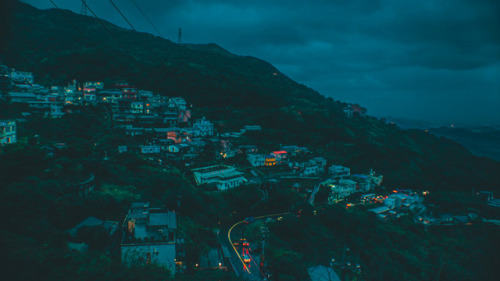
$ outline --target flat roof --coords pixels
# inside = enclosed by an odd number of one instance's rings
[[[390,210],[390,208],[386,206],[380,206],[382,207],[372,208],[374,209],[370,209],[367,211],[373,212],[377,214],[379,214]]]
[[[149,226],[168,226],[168,228],[173,229],[177,229],[175,212],[167,212],[165,213],[150,213],[149,222]]]
[[[135,202],[131,204],[131,208],[149,208],[150,204],[149,202]]]

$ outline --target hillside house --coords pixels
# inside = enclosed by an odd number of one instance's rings
[[[123,231],[123,235],[121,243],[121,258],[123,263],[128,265],[140,263],[144,264],[153,263],[166,267],[175,275],[176,249],[176,240],[175,235],[177,227],[176,215],[174,211],[170,211],[159,208],[151,208],[150,203],[137,202],[132,204],[130,209],[126,216],[122,226]]]
[[[350,176],[350,168],[338,165],[333,165],[328,168],[328,172],[329,176],[333,179],[341,179]]]
[[[241,172],[237,171],[236,168],[229,166],[211,166],[207,167],[199,168],[192,170],[195,180],[198,185],[203,184],[215,184],[219,190],[225,190],[239,186],[243,184],[247,181]]]
[[[17,132],[16,121],[12,120],[0,120],[0,145],[11,144],[16,143],[17,141]]]
[[[214,123],[211,122],[205,119],[207,118],[203,117],[202,119],[195,120],[195,122],[193,124],[193,128],[196,128],[199,132],[196,136],[212,136],[214,133]]]
[[[280,151],[275,151],[271,153],[275,158],[276,164],[278,164],[278,165],[286,163],[288,160],[288,156],[287,151],[282,150]]]
[[[256,167],[260,167],[265,165],[265,155],[263,154],[252,153],[248,153],[247,156],[247,160],[250,164],[251,166]]]

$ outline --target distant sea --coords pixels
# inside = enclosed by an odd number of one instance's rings
[[[403,129],[414,129],[429,130],[429,132],[437,136],[449,138],[461,144],[468,149],[475,155],[478,156],[488,157],[500,161],[500,125],[494,126],[450,126],[452,125],[438,127],[430,123],[430,122],[406,119],[402,119],[386,117],[387,122],[393,122]]]

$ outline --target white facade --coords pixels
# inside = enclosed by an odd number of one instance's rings
[[[320,167],[317,165],[312,165],[308,164],[310,165],[305,166],[303,171],[302,174],[301,172],[302,176],[314,176],[319,174]]]
[[[219,190],[224,190],[242,185],[247,181],[241,172],[237,171],[236,168],[228,166],[210,166],[208,167],[200,168],[192,170],[194,175],[195,180],[197,184],[215,184]]]
[[[265,165],[265,155],[261,154],[250,153],[247,155],[247,159],[251,166],[252,165],[254,167],[260,167]]]
[[[128,265],[139,263],[154,263],[163,266],[167,268],[171,271],[174,276],[175,272],[175,266],[176,248],[175,243],[146,243],[138,245],[126,245],[128,244],[121,245],[121,254],[122,262]]]
[[[151,208],[149,203],[138,202],[133,203],[123,223],[123,233],[121,245],[121,258],[123,263],[127,265],[154,263],[165,267],[171,270],[172,274],[175,274],[176,244],[175,232],[177,228],[176,212],[168,211],[157,208]]]
[[[200,134],[200,136],[212,136],[214,133],[214,124],[203,117],[204,118],[195,121],[193,125],[193,128],[197,128],[199,130]]]
[[[350,168],[338,165],[333,165],[327,169],[330,175],[334,178],[343,178],[349,176],[350,176]]]
[[[11,144],[16,143],[17,141],[17,133],[16,135],[17,130],[16,125],[16,121],[5,120],[1,120],[0,123],[0,145]]]
[[[33,73],[29,72],[19,71],[14,70],[16,69],[12,69],[10,76],[11,79],[17,82],[21,82],[31,84],[33,84],[34,80],[34,78]]]
[[[156,145],[143,145],[145,146],[141,146],[141,153],[144,154],[153,154],[160,153],[161,149],[160,146]]]
[[[132,102],[131,105],[131,112],[134,114],[142,114],[143,112],[143,102]]]

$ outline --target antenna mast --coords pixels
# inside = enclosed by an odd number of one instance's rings
[[[82,2],[80,14],[83,15],[87,15],[87,5],[86,1],[88,0],[81,0]]]

